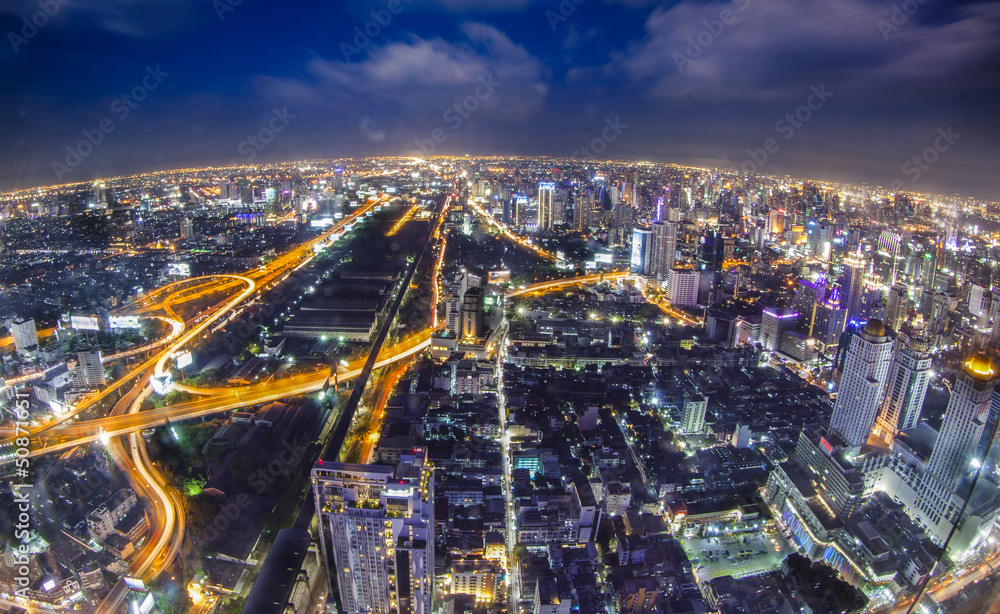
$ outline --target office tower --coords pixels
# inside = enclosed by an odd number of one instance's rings
[[[615,232],[613,242],[616,245],[625,245],[631,236],[634,222],[634,210],[627,200],[620,200],[614,207],[613,213],[614,217],[613,225]]]
[[[886,319],[885,324],[893,330],[898,330],[903,322],[910,307],[910,303],[907,291],[907,287],[901,283],[897,283],[890,288],[888,294],[886,308]]]
[[[768,220],[768,233],[781,235],[780,234],[784,233],[785,227],[784,220],[785,222],[785,211],[783,210],[774,209],[769,213]]]
[[[430,614],[433,590],[434,566],[434,489],[432,473],[425,448],[416,447],[411,454],[403,454],[395,470],[390,466],[319,462],[311,471],[320,530],[323,559],[330,579],[336,580],[340,611],[349,614]]]
[[[847,311],[847,319],[860,321],[861,301],[864,288],[864,279],[867,263],[860,255],[852,254],[844,259],[840,281],[842,292],[841,303]]]
[[[460,272],[455,275],[453,282],[450,285],[450,296],[447,308],[447,326],[449,331],[457,337],[462,336],[462,309],[464,305],[464,296],[469,287],[469,276],[464,272]]]
[[[579,192],[576,196],[574,203],[574,228],[579,231],[584,231],[598,226],[603,215],[602,203],[596,200],[593,192],[589,190]]]
[[[847,311],[840,302],[840,289],[834,288],[827,297],[817,303],[815,310],[813,335],[824,349],[838,344],[840,336],[845,329],[847,318]]]
[[[37,348],[38,344],[37,332],[35,322],[32,318],[25,320],[14,320],[9,323],[8,327],[13,338],[16,352],[19,354],[24,354]]]
[[[77,358],[78,362],[74,376],[74,386],[81,388],[94,388],[104,386],[106,382],[100,350],[93,349],[77,352]]]
[[[673,268],[668,271],[664,290],[671,305],[694,307],[698,304],[699,282],[699,272],[689,268],[682,269],[678,268]]]
[[[685,389],[683,393],[683,403],[681,419],[681,432],[684,434],[699,434],[704,430],[705,418],[707,407],[707,398],[696,391],[692,389]]]
[[[997,382],[996,366],[987,356],[980,354],[972,357],[963,363],[958,373],[943,419],[941,428],[927,465],[928,471],[940,481],[942,485],[953,492],[960,480],[972,470],[972,463],[974,455],[988,420],[993,392]]]
[[[649,275],[652,269],[652,230],[646,227],[634,228],[632,235],[631,258],[631,272],[640,275]]]
[[[880,235],[877,246],[882,265],[882,278],[884,283],[891,286],[896,283],[896,274],[900,249],[901,236],[897,233],[889,230],[885,230]]]
[[[558,225],[565,224],[567,220],[566,218],[566,214],[568,195],[568,190],[561,189],[559,190],[555,190],[553,198],[552,217],[552,222],[553,226]]]
[[[821,278],[815,282],[800,279],[792,305],[792,309],[799,314],[796,330],[808,336],[812,337],[816,305],[825,298],[826,292],[825,280]]]
[[[894,355],[885,389],[885,395],[875,428],[875,434],[886,443],[890,443],[897,432],[917,426],[930,378],[932,363],[932,358],[928,350],[928,340],[918,331],[911,331],[910,334],[902,334],[896,339]]]
[[[830,425],[831,429],[841,435],[848,448],[859,448],[866,443],[874,425],[891,363],[893,346],[881,321],[872,318],[861,331],[853,334],[849,342]]]
[[[527,213],[528,199],[526,195],[522,194],[515,194],[513,197],[513,223],[515,227],[520,228],[527,224]]]
[[[976,317],[980,317],[985,313],[989,313],[990,303],[990,293],[988,289],[982,286],[975,284],[971,284],[968,300],[968,309],[971,314]]]
[[[798,318],[798,314],[792,310],[788,309],[769,308],[764,309],[762,316],[760,337],[762,347],[766,350],[774,352],[779,350],[782,336],[786,331],[790,331],[794,329]]]
[[[193,237],[193,225],[191,220],[185,217],[180,222],[180,239],[188,239]]]
[[[668,227],[665,222],[659,221],[652,224],[653,238],[652,269],[651,274],[656,276],[658,280],[664,280],[669,270],[666,266],[667,262],[667,254],[669,250],[668,243]]]
[[[717,231],[712,230],[705,232],[702,236],[698,247],[696,269],[699,273],[699,303],[708,304],[715,300],[713,293],[718,286],[723,266],[726,244],[722,235]]]
[[[465,293],[462,301],[461,324],[461,337],[468,339],[476,339],[483,336],[484,318],[482,289],[478,287],[470,287]]]
[[[550,230],[554,222],[554,200],[555,186],[554,182],[540,182],[538,185],[538,230]]]

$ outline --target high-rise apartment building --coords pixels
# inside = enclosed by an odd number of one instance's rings
[[[538,186],[538,230],[550,230],[554,222],[554,206],[555,182],[540,182]]]
[[[322,538],[321,547],[329,578],[336,583],[340,611],[349,614],[430,614],[434,587],[434,482],[425,447],[416,447],[411,454],[403,454],[395,470],[390,466],[319,462],[312,470],[313,487]]]
[[[907,287],[900,283],[896,283],[889,290],[886,303],[886,315],[885,324],[890,328],[894,330],[899,330],[910,308],[910,304]]]
[[[928,471],[944,485],[953,490],[963,476],[971,472],[973,459],[974,455],[988,420],[993,393],[998,377],[995,364],[984,355],[976,355],[964,362],[958,373],[943,419],[940,431],[928,463]]]
[[[669,300],[672,305],[692,307],[698,305],[699,279],[699,272],[689,268],[673,268],[668,270],[665,286],[665,291]]]
[[[93,349],[77,352],[77,358],[78,362],[74,376],[74,386],[81,388],[95,388],[104,386],[106,382],[102,360],[101,350]]]
[[[848,448],[859,448],[867,442],[878,413],[892,358],[893,345],[886,333],[884,325],[878,319],[871,319],[862,330],[852,335],[846,354],[841,380],[829,427],[842,437]]]
[[[707,398],[696,391],[692,389],[686,389],[683,395],[683,403],[681,415],[681,432],[684,434],[696,434],[701,433],[704,429],[707,406]]]
[[[841,304],[846,310],[847,320],[860,320],[861,301],[864,287],[864,279],[867,263],[861,255],[853,254],[845,258],[843,262],[840,283],[842,291]]]
[[[928,340],[916,330],[908,334],[900,334],[895,343],[894,355],[884,393],[884,398],[875,427],[875,435],[884,441],[891,442],[896,432],[917,426],[930,378],[932,363],[932,358],[928,350]]]
[[[37,329],[33,319],[25,320],[13,320],[8,325],[16,350],[18,354],[24,354],[38,347]]]

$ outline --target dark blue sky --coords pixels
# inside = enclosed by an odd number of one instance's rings
[[[257,160],[419,153],[417,139],[427,143],[437,129],[436,152],[570,156],[603,134],[611,139],[596,142],[604,157],[739,167],[773,138],[761,170],[1000,198],[1000,2],[936,2],[935,0],[733,0],[728,2],[652,2],[641,0],[372,0],[348,3],[261,0],[62,0],[65,3],[34,34],[22,21],[60,0],[5,0],[0,6],[0,187],[56,184],[55,162],[71,167],[60,174],[64,182],[145,170],[245,161],[252,150]],[[268,144],[252,145],[248,139],[267,127],[280,128]],[[66,146],[88,153],[84,132],[101,141],[92,151],[76,160]],[[903,165],[922,153],[932,164]],[[376,33],[366,45],[354,28]],[[120,100],[135,89],[142,102]],[[813,87],[833,95],[812,96]],[[145,77],[158,66],[160,78]],[[603,129],[617,119],[618,131]],[[466,109],[448,111],[466,100]],[[276,119],[272,109],[288,111]]]

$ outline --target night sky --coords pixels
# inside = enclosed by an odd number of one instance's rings
[[[0,188],[46,185],[142,171],[236,162],[349,156],[421,154],[418,141],[442,154],[586,155],[592,144],[594,157],[739,167],[755,156],[762,172],[848,180],[1000,199],[1000,3],[879,0],[656,2],[637,0],[477,0],[321,2],[245,0],[4,0],[0,5],[0,135]],[[23,26],[34,14],[41,28]],[[250,143],[260,132],[269,143]],[[923,153],[922,169],[911,159]]]

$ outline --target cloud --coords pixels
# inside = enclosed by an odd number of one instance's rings
[[[407,41],[389,42],[379,46],[374,43],[362,52],[363,56],[352,55],[353,62],[317,57],[306,64],[307,78],[262,76],[255,79],[256,88],[261,94],[290,103],[331,108],[342,111],[347,107],[362,104],[371,122],[392,116],[412,121],[437,120],[454,103],[474,94],[484,78],[499,83],[494,94],[481,103],[490,119],[511,122],[521,121],[539,112],[547,92],[546,72],[539,61],[493,26],[480,23],[465,23],[460,28],[462,40],[455,42],[411,36]]]
[[[196,23],[217,20],[211,0],[119,0],[113,3],[105,0],[59,0],[56,4],[59,8],[51,14],[51,23],[58,27],[70,28],[93,29],[130,38],[160,38],[175,35],[184,31]],[[42,11],[41,4],[36,0],[5,0],[0,6],[0,16],[7,15],[18,18],[26,17],[30,19],[32,15]]]
[[[912,99],[914,95],[947,95],[990,88],[1000,83],[1000,76],[995,69],[1000,53],[1000,6],[994,3],[954,7],[946,20],[932,21],[929,8],[924,7],[884,37],[880,24],[891,23],[892,5],[861,0],[830,0],[820,3],[781,1],[737,0],[704,4],[682,3],[654,9],[646,21],[646,36],[597,69],[575,71],[569,76],[576,80],[623,77],[642,86],[651,97],[667,101],[687,101],[771,103],[799,96],[805,86],[822,82],[835,85],[852,97],[886,104]]]

